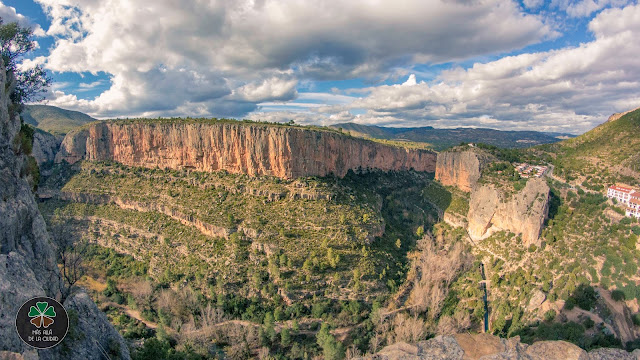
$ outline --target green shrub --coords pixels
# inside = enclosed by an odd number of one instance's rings
[[[623,291],[618,289],[611,291],[611,296],[614,301],[624,301],[625,299],[625,295]]]
[[[331,334],[327,323],[323,323],[320,330],[317,334],[317,344],[322,348],[324,357],[322,357],[326,360],[341,360],[345,358],[345,353],[344,346]]]
[[[575,290],[573,294],[570,298],[574,299],[577,306],[584,310],[589,311],[593,308],[596,302],[596,294],[594,289],[591,285],[580,284]]]
[[[544,315],[544,320],[548,322],[552,322],[555,319],[556,315],[556,311],[552,309],[550,310],[548,310]]]
[[[587,317],[583,322],[583,326],[587,329],[591,329],[595,324],[595,322],[589,317]]]
[[[25,175],[30,176],[32,181],[31,185],[34,191],[37,190],[41,178],[40,173],[39,167],[35,158],[29,155],[25,164],[25,172],[24,170]]]
[[[26,155],[30,155],[32,151],[33,140],[34,134],[34,128],[28,124],[22,123],[21,127],[19,132],[14,140],[19,152]]]

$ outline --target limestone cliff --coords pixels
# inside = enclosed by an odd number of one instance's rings
[[[9,96],[15,85],[0,58],[0,185],[0,257],[0,355],[8,357],[35,359],[97,359],[103,357],[97,349],[97,344],[108,349],[112,344],[113,354],[123,358],[129,358],[128,349],[122,338],[108,322],[107,318],[85,294],[80,293],[67,298],[64,304],[66,308],[75,310],[79,320],[74,329],[85,336],[77,339],[65,339],[66,346],[60,346],[45,350],[36,350],[23,343],[18,336],[14,324],[16,312],[24,302],[36,296],[47,296],[60,299],[61,278],[55,260],[54,246],[50,240],[43,217],[39,212],[32,192],[27,180],[27,159],[20,148],[20,142],[14,141],[20,129],[21,124],[18,116],[8,110],[12,106]]]
[[[302,128],[238,122],[176,121],[131,121],[97,122],[67,134],[56,157],[57,162],[65,161],[73,163],[81,159],[94,160],[112,160],[126,165],[177,169],[190,168],[200,171],[210,171],[225,170],[232,173],[242,173],[250,175],[269,175],[284,178],[294,178],[304,176],[323,176],[331,174],[342,177],[350,170],[364,169],[397,170],[435,171],[436,153],[427,150],[396,147],[347,136],[336,132],[312,130]]]
[[[369,356],[363,359],[388,360],[394,360],[398,359],[409,360],[445,359],[452,360],[479,360],[502,359],[520,359],[543,360],[557,359],[570,360],[634,360],[640,358],[640,350],[635,350],[632,354],[621,349],[601,348],[587,352],[575,345],[564,341],[540,341],[530,345],[519,342],[519,337],[504,339],[488,334],[458,334],[451,336],[438,336],[432,339],[412,345],[405,343],[399,343],[386,347],[373,356]]]
[[[524,188],[508,198],[504,192],[498,189],[492,184],[485,184],[474,189],[470,199],[468,218],[468,233],[473,240],[481,240],[498,231],[505,230],[518,234],[522,234],[523,241],[527,244],[531,243],[538,244],[539,236],[548,213],[550,188],[542,177],[529,180]]]
[[[478,149],[471,149],[461,151],[457,150],[441,152],[437,156],[436,171],[435,178],[442,184],[446,186],[453,186],[457,187],[463,191],[467,192],[471,191],[474,186],[480,178],[482,171],[487,164],[492,161],[492,156]]]
[[[36,130],[34,133],[32,155],[36,160],[39,165],[49,162],[53,162],[60,146],[62,138],[40,130]]]

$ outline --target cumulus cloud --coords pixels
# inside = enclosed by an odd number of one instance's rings
[[[199,109],[224,109],[214,113],[241,114],[263,101],[283,101],[295,98],[297,81],[374,77],[393,68],[417,62],[434,63],[465,59],[475,56],[513,50],[555,36],[555,32],[537,16],[523,13],[517,2],[497,0],[459,1],[429,0],[399,0],[392,3],[366,0],[334,1],[219,0],[213,1],[136,0],[135,4],[128,0],[37,0],[52,21],[46,34],[56,39],[46,62],[47,68],[57,72],[104,72],[112,75],[112,86],[108,91],[83,105],[91,108],[94,116],[126,115],[138,111],[156,112],[160,111],[175,112],[189,104]],[[70,101],[69,106],[76,101],[65,95],[52,97],[52,101]],[[203,82],[207,89],[197,92],[190,81]],[[171,75],[188,74],[185,82]]]
[[[363,109],[367,112],[354,118],[356,122],[406,126],[413,125],[431,125],[441,127],[462,126],[481,126],[505,129],[527,129],[581,133],[604,121],[609,114],[640,106],[640,64],[637,60],[640,44],[636,41],[640,36],[640,4],[618,9],[607,9],[590,21],[589,28],[596,40],[570,48],[505,57],[495,61],[475,64],[468,69],[458,68],[443,71],[435,81],[417,83],[412,75],[403,84],[378,86],[367,89],[368,95],[349,104],[347,109]],[[342,105],[335,110],[342,111],[346,108]],[[329,117],[334,112],[326,112]]]
[[[552,0],[552,6],[557,7],[566,12],[570,17],[586,17],[598,11],[608,7],[615,7],[620,8],[632,3],[632,0],[560,0]],[[536,0],[525,0],[528,1],[538,1]]]
[[[37,24],[33,23],[30,19],[21,14],[18,14],[15,8],[4,4],[0,1],[0,18],[2,18],[5,23],[9,23],[16,22],[22,26],[32,28],[35,36],[42,36],[45,34],[41,27]]]
[[[536,9],[540,7],[544,2],[544,0],[523,0],[523,4],[524,4],[526,8],[531,9]]]
[[[237,89],[230,98],[257,103],[268,101],[283,101],[295,99],[297,95],[296,84],[297,86],[297,80],[293,79],[282,79],[273,77],[275,78],[265,79],[259,82],[255,82],[247,84]]]

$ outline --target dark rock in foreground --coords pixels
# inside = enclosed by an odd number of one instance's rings
[[[640,359],[640,349],[630,353],[621,349],[605,348],[598,349],[587,352],[575,345],[564,341],[543,341],[528,345],[520,342],[518,337],[504,339],[488,334],[459,334],[452,336],[438,336],[432,339],[412,345],[405,343],[399,343],[386,347],[376,354],[365,358],[375,360],[433,360],[437,359],[448,360],[508,360],[512,359],[545,360],[634,360]]]

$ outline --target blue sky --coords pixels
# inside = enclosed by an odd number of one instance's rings
[[[608,115],[640,106],[640,65],[633,61],[640,52],[639,4],[633,0],[528,0],[515,2],[500,0],[459,1],[417,0],[377,1],[373,0],[331,1],[222,0],[213,2],[158,0],[0,0],[0,15],[6,21],[17,21],[34,29],[39,47],[22,66],[40,64],[50,71],[55,81],[45,103],[84,112],[98,118],[175,116],[228,117],[325,125],[346,122],[392,126],[485,127],[508,130],[533,130],[581,133],[606,120]]]

